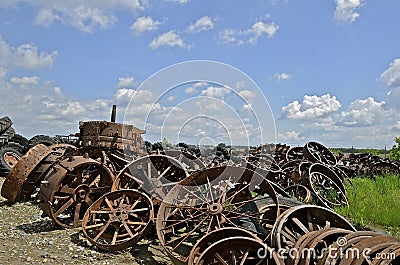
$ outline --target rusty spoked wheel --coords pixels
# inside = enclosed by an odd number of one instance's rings
[[[149,155],[136,160],[127,165],[117,176],[112,186],[112,191],[123,189],[135,189],[143,191],[150,195],[155,203],[161,202],[165,196],[173,187],[177,182],[189,176],[185,168],[179,161],[172,157],[164,155]]]
[[[200,238],[215,230],[225,227],[233,227],[246,229],[263,239],[267,237],[272,226],[267,231],[265,224],[274,223],[279,213],[279,206],[276,193],[268,181],[259,174],[249,169],[244,168],[227,166],[206,169],[195,173],[180,182],[170,191],[161,204],[158,213],[156,222],[157,234],[162,245],[175,264],[186,264],[189,255],[192,248]],[[268,195],[278,207],[272,209],[273,213],[268,214],[272,220],[263,219],[257,207],[256,201],[261,200]]]
[[[194,246],[190,252],[187,264],[190,265],[198,264],[199,258],[209,246],[216,242],[225,238],[239,236],[243,237],[247,237],[257,239],[262,242],[259,238],[247,230],[233,227],[225,227],[227,228],[222,228],[211,232],[202,237]]]
[[[209,246],[199,258],[198,262],[195,264],[202,265],[215,265],[219,264],[224,265],[256,265],[277,264],[282,265],[284,264],[283,260],[279,258],[277,253],[273,249],[256,239],[248,237],[242,237],[230,237],[220,240]]]
[[[280,165],[282,171],[286,176],[288,180],[289,178],[292,182],[296,183],[299,183],[301,180],[301,176],[298,171],[299,167],[303,160],[291,160]]]
[[[286,249],[287,252],[293,247],[300,237],[312,231],[330,228],[340,228],[352,231],[356,230],[345,218],[326,208],[312,205],[301,205],[299,206],[295,206],[288,210],[279,217],[274,226],[271,233],[271,240],[272,246],[276,249]]]
[[[113,176],[109,169],[102,164],[92,159],[79,156],[74,156],[61,161],[52,167],[43,181],[40,187],[39,198],[41,208],[45,215],[49,216],[57,225],[67,228],[76,227],[80,225],[85,212],[92,203],[110,190],[113,180]]]
[[[336,206],[348,205],[348,201],[346,196],[345,189],[343,183],[331,169],[321,164],[313,164],[309,169],[309,174],[308,178],[309,182],[309,186],[313,192],[319,200],[321,204],[329,208]]]
[[[286,154],[286,161],[298,160],[302,160],[304,158],[303,147],[293,147],[289,149]]]
[[[21,157],[21,158],[8,175],[3,184],[1,191],[1,195],[9,201],[14,203],[18,200],[18,196],[21,194],[22,190],[21,188],[28,177],[35,169],[39,164],[51,151],[48,147],[42,144],[39,144],[30,149],[26,154]]]
[[[278,170],[280,171],[270,171],[265,174],[265,178],[269,180],[273,183],[278,185],[283,189],[284,189],[289,186],[293,185],[293,181],[291,177],[289,177],[285,172]],[[263,173],[262,175],[264,175]]]
[[[353,231],[343,229],[339,228],[327,228],[329,229],[324,229],[305,234],[297,241],[293,248],[297,252],[295,256],[289,255],[289,263],[293,265],[302,265],[317,264],[318,261],[317,258],[323,257],[329,246],[336,242],[346,235],[353,233]],[[304,255],[311,249],[312,254],[308,256]]]
[[[182,165],[184,165],[186,170],[190,172],[203,169],[206,167],[203,161],[194,155],[189,152],[185,151],[175,150],[168,150],[164,151],[166,155],[173,157],[179,161]]]
[[[131,190],[122,190],[106,193],[90,206],[85,213],[82,223],[83,233],[88,240],[102,250],[111,251],[118,251],[132,246],[142,238],[150,231],[154,218],[154,213],[152,201],[146,194],[137,190],[129,189]]]
[[[363,240],[369,238],[376,236],[381,236],[378,233],[370,231],[356,231],[345,236],[333,243],[330,247],[330,252],[325,253],[322,258],[320,264],[328,265],[333,264],[339,264],[341,259],[345,253],[350,253],[346,250],[349,248],[352,249],[354,245]]]
[[[386,249],[392,247],[394,251],[394,249],[399,247],[400,243],[400,239],[392,236],[382,235],[379,235],[371,237],[365,238],[361,240],[352,246],[352,250],[358,250],[357,253],[363,253],[356,257],[349,255],[345,256],[341,259],[339,264],[344,265],[348,265],[353,264],[357,265],[366,264],[371,264],[375,258],[377,254]],[[365,252],[366,248],[369,251]],[[399,264],[397,263],[391,263],[394,264]]]
[[[333,166],[337,164],[337,160],[335,156],[328,148],[321,144],[317,142],[309,142],[304,146],[303,150],[304,156],[313,162],[319,162],[324,164]]]
[[[245,159],[247,163],[247,167],[255,171],[259,171],[259,170],[267,172],[271,170],[277,171],[281,170],[279,166],[277,164],[275,160],[271,155],[265,154],[256,154],[258,155],[250,156],[246,157]]]
[[[311,203],[313,198],[312,197],[311,191],[306,187],[302,185],[298,184],[295,184],[285,188],[285,192],[289,194],[291,197],[296,199],[301,202],[306,204],[310,204]]]

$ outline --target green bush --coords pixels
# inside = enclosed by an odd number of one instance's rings
[[[389,152],[389,158],[393,160],[400,160],[400,137],[395,137],[395,141],[396,143],[393,147]]]

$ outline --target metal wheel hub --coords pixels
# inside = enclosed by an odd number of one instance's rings
[[[128,213],[124,210],[121,209],[121,210],[118,209],[117,211],[112,213],[111,215],[110,213],[110,221],[113,222],[122,222],[127,220],[128,218]]]
[[[86,197],[89,195],[90,191],[90,187],[88,185],[84,184],[81,185],[80,185],[74,190],[74,194],[73,197],[75,202],[81,202],[85,201]]]
[[[208,210],[211,215],[215,215],[219,214],[224,210],[223,206],[219,203],[213,203],[208,206]]]

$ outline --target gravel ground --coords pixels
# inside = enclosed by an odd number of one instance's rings
[[[11,205],[0,195],[0,264],[135,264],[151,265],[156,264],[171,264],[159,243],[156,236],[155,228],[151,235],[146,238],[141,240],[138,245],[126,251],[115,253],[105,253],[100,251],[94,246],[90,245],[79,228],[73,229],[60,229],[54,226],[51,220],[47,218],[41,218],[41,211],[39,206],[33,202],[19,203]],[[0,178],[0,187],[3,183],[5,178]]]

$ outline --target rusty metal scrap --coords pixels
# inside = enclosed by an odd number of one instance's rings
[[[6,179],[3,184],[1,191],[1,195],[12,203],[16,202],[18,197],[22,191],[21,189],[24,183],[28,178],[31,173],[37,168],[40,163],[51,151],[47,146],[40,144],[30,149],[25,155],[21,157],[21,158],[8,175]]]
[[[322,253],[322,249],[330,246],[344,250],[351,247],[361,250],[368,247],[372,249],[370,260],[380,253],[400,253],[400,239],[371,232],[357,231],[345,218],[330,210],[335,206],[347,206],[345,183],[357,174],[366,175],[400,171],[398,163],[366,154],[336,157],[328,148],[317,142],[308,142],[303,146],[293,147],[283,144],[265,144],[245,153],[234,161],[227,158],[209,158],[191,154],[188,150],[158,150],[150,155],[144,152],[144,143],[141,136],[145,131],[133,126],[115,123],[115,107],[110,121],[89,121],[80,123],[77,146],[62,144],[48,146],[36,145],[19,160],[3,184],[1,194],[11,202],[30,199],[35,191],[39,190],[39,204],[44,214],[53,220],[55,224],[63,228],[82,227],[83,234],[90,243],[105,251],[119,251],[133,246],[150,233],[157,234],[160,243],[174,264],[203,265],[216,264],[367,264],[367,259],[355,262],[345,258],[334,258]],[[288,253],[294,248],[300,251],[311,247],[321,255],[321,259],[282,258],[276,250],[281,249]],[[266,256],[260,257],[257,249],[263,249]],[[346,240],[347,245],[339,245],[339,238]]]

